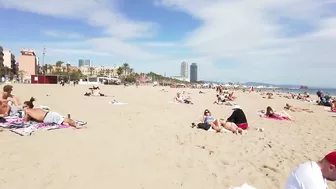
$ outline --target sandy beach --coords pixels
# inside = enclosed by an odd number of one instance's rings
[[[298,164],[311,160],[319,160],[327,153],[336,149],[335,137],[336,113],[330,113],[315,104],[275,97],[275,99],[263,99],[260,94],[236,92],[237,102],[245,112],[251,129],[246,135],[240,136],[229,133],[217,133],[190,128],[192,122],[198,122],[206,108],[212,112],[214,117],[226,119],[232,111],[230,106],[214,104],[216,91],[212,89],[201,89],[207,94],[199,94],[199,89],[184,89],[194,101],[194,105],[175,104],[169,103],[180,89],[166,88],[169,92],[158,92],[163,87],[131,86],[100,86],[103,93],[115,97],[118,101],[129,103],[125,105],[112,105],[107,103],[114,97],[85,97],[83,95],[91,85],[68,86],[52,85],[14,85],[13,94],[18,95],[23,102],[32,96],[37,98],[36,105],[47,105],[52,110],[66,115],[70,113],[72,118],[88,122],[86,129],[76,130],[72,128],[37,132],[30,136],[20,136],[6,130],[0,133],[1,154],[0,159],[0,189],[81,189],[104,188],[161,189],[183,188],[188,189],[225,189],[231,186],[239,186],[246,183],[259,189],[284,188],[288,175]],[[295,122],[265,119],[258,116],[257,111],[271,106],[276,110],[282,110],[286,103],[303,108],[311,108],[315,113],[294,112],[289,114],[295,118]],[[253,129],[258,127],[265,128],[263,133]],[[329,188],[336,188],[336,183],[329,183]]]

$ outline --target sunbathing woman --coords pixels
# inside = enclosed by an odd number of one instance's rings
[[[69,118],[65,118],[59,114],[55,112],[48,112],[40,108],[34,108],[34,104],[32,103],[36,100],[32,97],[29,101],[25,101],[23,107],[25,115],[24,117],[24,121],[34,120],[40,122],[46,123],[57,124],[61,125],[62,124],[66,124],[73,127],[77,129],[83,128],[84,127],[79,127],[76,123],[76,122]]]
[[[262,113],[266,116],[266,117],[271,118],[282,120],[292,120],[288,115],[284,115],[280,113],[276,113],[269,105],[266,109],[266,113],[264,110],[259,111]]]
[[[297,107],[294,107],[288,104],[286,104],[286,107],[285,105],[284,109],[289,110],[293,112],[302,112],[305,111],[303,112],[313,113],[313,111],[309,109],[305,109]]]
[[[207,108],[204,112],[202,122],[205,123],[210,124],[212,128],[218,132],[222,131],[221,130],[221,127],[219,121],[213,117],[212,118],[211,113]]]

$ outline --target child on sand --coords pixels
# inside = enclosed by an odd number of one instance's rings
[[[77,129],[84,128],[79,126],[72,120],[73,119],[63,117],[59,114],[55,112],[48,112],[40,108],[34,108],[34,104],[32,103],[36,100],[32,97],[31,98],[29,101],[25,101],[23,107],[25,115],[24,117],[24,121],[34,120],[39,122],[55,124],[59,124],[59,125],[63,124],[67,124]]]

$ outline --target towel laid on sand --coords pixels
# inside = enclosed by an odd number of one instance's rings
[[[287,117],[283,115],[277,114],[273,114],[275,115],[271,117],[266,115],[266,114],[259,112],[258,111],[258,115],[263,118],[271,119],[276,120],[290,120],[289,117]]]
[[[241,185],[243,186],[237,187],[231,187],[228,189],[256,189],[256,188],[249,185],[245,183],[246,184]]]
[[[109,104],[116,105],[127,105],[129,103],[117,102],[109,102]]]
[[[23,119],[24,118],[15,117],[17,118],[10,117],[6,117],[6,122],[0,123],[0,127],[6,128],[13,132],[22,136],[27,136],[32,134],[33,132],[41,130],[50,130],[61,129],[70,127],[69,125],[61,124],[62,125],[54,124],[49,124],[33,121],[24,122]],[[81,121],[75,121],[77,125],[82,126],[86,125],[88,123]]]

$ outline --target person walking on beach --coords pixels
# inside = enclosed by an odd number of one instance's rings
[[[28,121],[32,119],[36,121],[45,123],[56,124],[60,125],[63,124],[67,124],[77,129],[84,128],[77,125],[76,122],[69,118],[65,118],[59,114],[55,112],[48,112],[40,108],[34,108],[34,104],[32,103],[36,100],[32,97],[29,101],[25,101],[23,107],[25,115],[24,117],[24,121]]]
[[[289,177],[286,185],[286,189],[328,189],[327,183],[326,180],[331,181],[336,181],[336,151],[335,151],[328,154],[321,160],[317,162],[307,162],[302,164],[291,173]]]

